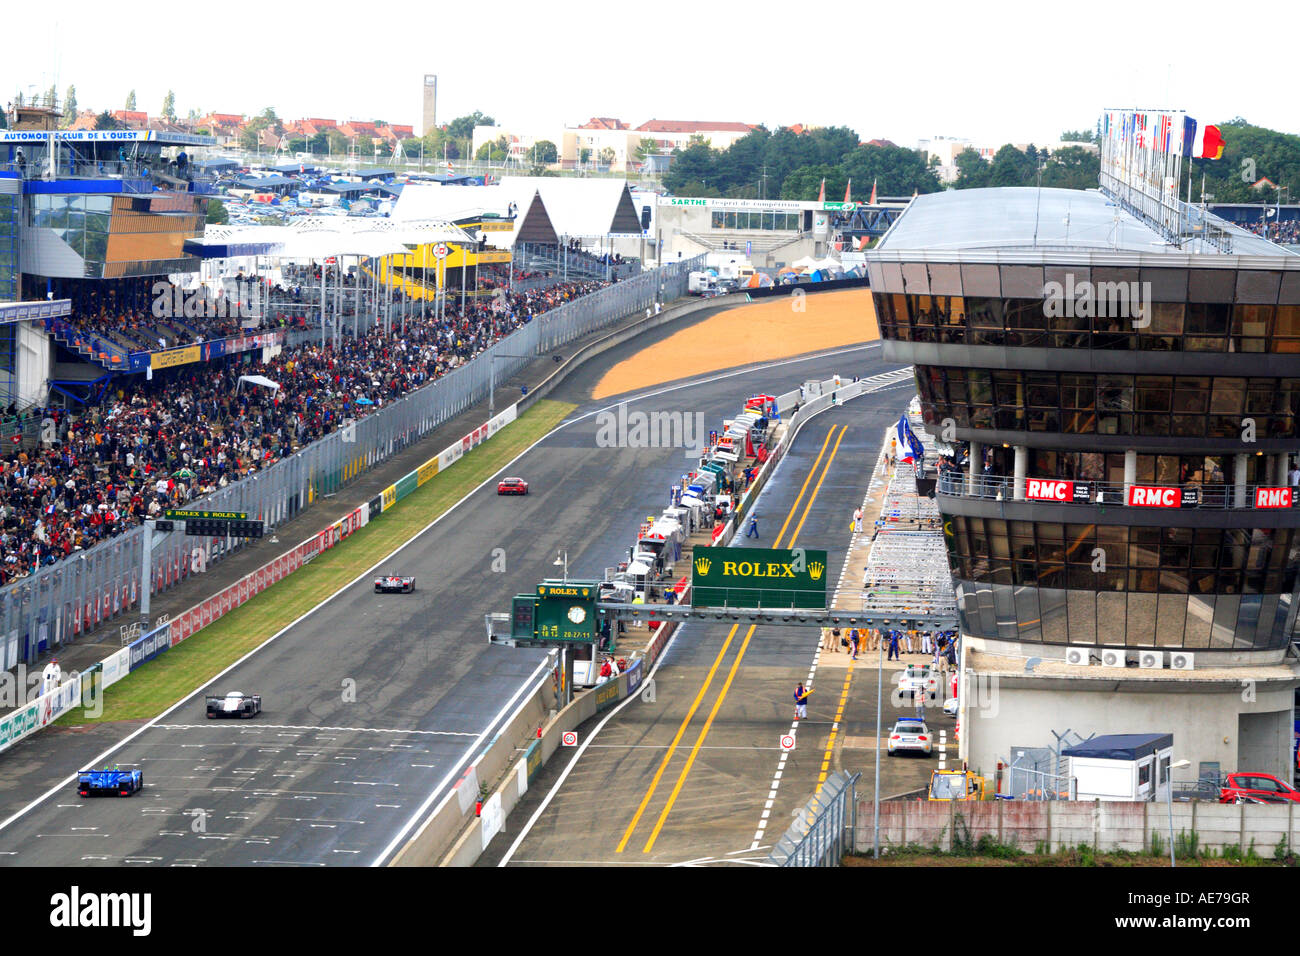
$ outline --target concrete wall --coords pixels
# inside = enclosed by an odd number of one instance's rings
[[[916,845],[951,850],[954,832],[968,827],[972,842],[986,835],[1031,852],[1040,843],[1053,850],[1087,844],[1100,851],[1116,850],[1139,851],[1150,849],[1152,832],[1157,833],[1168,852],[1171,809],[1174,834],[1197,833],[1200,848],[1221,852],[1225,846],[1240,846],[1244,853],[1253,839],[1256,852],[1267,858],[1284,837],[1292,848],[1300,834],[1300,808],[1297,804],[1275,805],[1252,804],[1232,805],[1196,801],[1169,805],[1158,802],[1129,803],[1064,801],[1060,802],[1025,802],[1000,800],[971,803],[916,801],[893,801],[880,803],[880,839],[882,848]],[[873,803],[860,800],[851,847],[861,854],[873,849]]]
[[[995,682],[995,694],[978,694],[982,701],[987,695],[989,707],[962,714],[959,755],[972,769],[991,777],[999,760],[1007,761],[1011,748],[1035,737],[1042,747],[1052,744],[1051,729],[1063,734],[1068,728],[1086,737],[1091,734],[1166,732],[1173,734],[1173,760],[1190,759],[1192,767],[1174,774],[1174,781],[1196,779],[1201,762],[1218,762],[1223,773],[1244,770],[1272,773],[1285,780],[1290,780],[1293,693],[1290,689],[1251,693],[1240,687],[1228,692],[1198,692],[1187,687],[1163,693],[1134,693],[1124,691],[1122,681],[1088,681],[1099,686],[1067,690],[1012,687],[1004,680]],[[1239,715],[1259,715],[1256,740],[1271,739],[1271,757],[1264,761],[1262,743],[1242,754]],[[1263,760],[1262,765],[1245,764],[1246,758]]]

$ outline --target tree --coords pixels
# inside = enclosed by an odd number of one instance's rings
[[[580,149],[579,154],[579,163],[584,165],[589,162],[592,152],[590,148],[585,147]]]
[[[134,111],[136,108],[136,93],[133,88],[128,94],[125,104],[125,109],[128,111]]]
[[[783,200],[798,200],[811,201],[817,198],[822,180],[826,180],[826,197],[835,201],[842,197],[847,183],[847,176],[843,170],[838,167],[827,164],[819,164],[800,167],[785,177],[780,195]]]
[[[658,150],[658,145],[655,139],[648,137],[643,137],[635,149],[634,155],[638,162],[644,163],[650,156],[655,154]]]
[[[894,145],[867,145],[859,146],[843,158],[840,167],[846,175],[857,183],[860,192],[869,195],[871,183],[876,182],[878,195],[909,196],[915,193],[937,192],[942,187],[934,170],[930,167],[925,152]],[[834,197],[828,181],[828,197]]]
[[[426,160],[440,162],[444,160],[455,160],[460,158],[462,154],[457,140],[444,126],[428,131],[423,138],[424,142],[424,149]]]
[[[258,116],[246,123],[239,136],[240,148],[247,152],[256,152],[259,148],[261,132],[270,126],[270,121],[264,116]]]
[[[679,147],[673,151],[673,163],[664,178],[664,186],[670,191],[679,195],[689,195],[683,190],[687,184],[697,184],[696,188],[705,190],[694,195],[704,195],[721,196],[721,192],[716,185],[720,178],[716,170],[718,163],[718,153],[702,140],[697,142],[693,142],[684,149]],[[713,183],[713,192],[707,192],[709,185]]]
[[[316,134],[307,140],[305,149],[314,155],[323,156],[327,154],[330,150],[329,140],[326,132],[323,131]]]
[[[176,118],[175,101],[175,96],[173,90],[168,90],[162,105],[162,116],[169,122],[174,122]]]
[[[359,156],[369,156],[373,154],[374,150],[374,141],[370,136],[362,134],[357,136],[355,143],[356,147],[356,151]]]
[[[62,126],[69,126],[76,121],[78,108],[75,85],[69,85],[65,94],[64,107],[64,112]]]
[[[460,140],[472,140],[474,131],[477,126],[495,126],[496,122],[493,118],[477,110],[472,113],[452,120],[446,127],[447,132],[452,138]]]
[[[990,170],[989,163],[974,149],[967,148],[958,153],[953,160],[958,172],[954,187],[960,189],[971,188],[981,188],[989,186]]]
[[[223,203],[217,199],[209,199],[207,208],[206,224],[225,224],[229,222],[229,218],[228,213]]]
[[[1032,164],[1028,156],[1012,144],[1004,144],[995,154],[990,168],[989,185],[996,187],[1020,186],[1034,183],[1036,177],[1036,164]]]
[[[554,163],[558,161],[558,148],[554,142],[547,140],[541,140],[535,142],[532,155],[537,165],[545,165]]]
[[[95,123],[95,130],[115,130],[121,128],[116,119],[106,109],[97,116]]]
[[[270,125],[278,127],[280,125],[280,121],[276,111],[273,107],[268,106],[261,111],[259,117],[267,120]]]
[[[1059,149],[1050,155],[1044,167],[1042,185],[1057,188],[1082,189],[1094,188],[1098,185],[1100,160],[1097,154],[1081,146],[1072,146]]]
[[[326,141],[326,152],[332,155],[345,155],[348,150],[348,140],[337,128],[330,128],[325,131]]]
[[[503,162],[508,154],[508,145],[507,138],[503,135],[498,137],[496,141],[484,143],[475,154],[475,158],[479,161],[492,162]]]
[[[57,91],[55,85],[52,84],[47,90],[44,95],[45,106],[51,109],[55,108],[57,101]]]
[[[1091,130],[1068,130],[1061,133],[1060,140],[1063,142],[1080,142],[1093,143],[1097,142],[1097,137],[1095,132]]]
[[[608,146],[601,149],[599,155],[599,163],[607,167],[613,165],[616,159],[616,153],[613,148]]]
[[[297,153],[307,151],[307,139],[299,137],[289,138],[286,142],[286,148],[288,152]]]

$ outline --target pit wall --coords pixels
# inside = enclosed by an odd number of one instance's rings
[[[544,765],[562,745],[563,735],[640,690],[679,623],[660,623],[644,657],[635,661],[627,671],[579,696],[542,725],[534,726],[530,715],[545,707],[537,699],[549,691],[554,701],[554,677],[545,677],[533,694],[508,721],[506,727],[471,765],[476,778],[463,777],[460,786],[481,787],[481,782],[497,780],[491,768],[510,768],[481,806],[448,794],[390,865],[397,866],[473,866],[496,835],[503,831],[506,821]],[[802,427],[817,414],[871,390],[874,383],[837,377],[822,382],[802,397],[798,389],[778,397],[778,411],[784,416],[799,404],[789,421],[790,426],[742,497],[737,513],[741,521]],[[740,524],[730,521],[715,528],[715,544],[728,545]],[[464,828],[448,851],[446,838]],[[689,587],[679,601],[689,603]]]

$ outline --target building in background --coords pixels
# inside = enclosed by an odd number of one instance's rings
[[[422,118],[422,135],[427,135],[437,127],[437,115],[436,111],[437,99],[437,75],[431,74],[425,74],[423,79]]]
[[[1107,733],[1174,732],[1175,759],[1189,758],[1199,770],[1291,772],[1293,697],[1300,671],[1294,652],[1300,579],[1300,514],[1288,474],[1300,451],[1300,257],[1147,187],[1168,179],[1128,143],[1128,155],[1102,171],[1110,192],[1022,188],[951,191],[918,197],[866,259],[887,360],[913,364],[926,425],[969,457],[963,473],[947,472],[938,489],[963,636],[960,756],[988,772],[1016,746],[1033,743],[1034,728]],[[973,674],[993,683],[995,702],[968,693]]]

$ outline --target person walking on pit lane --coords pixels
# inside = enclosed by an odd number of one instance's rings
[[[860,506],[854,510],[853,516],[854,528],[855,533],[860,533],[862,530],[862,518],[863,514]]]
[[[758,530],[756,513],[751,513],[745,537],[748,538],[752,536],[757,539],[760,537]]]
[[[812,691],[805,688],[801,681],[794,692],[795,712],[794,720],[805,719],[807,716],[807,701]]]
[[[851,628],[849,632],[849,651],[851,655],[851,660],[857,661],[860,641],[860,631],[856,628]]]
[[[895,629],[891,629],[889,633],[889,646],[887,660],[901,660],[899,645],[900,637],[900,632]]]

